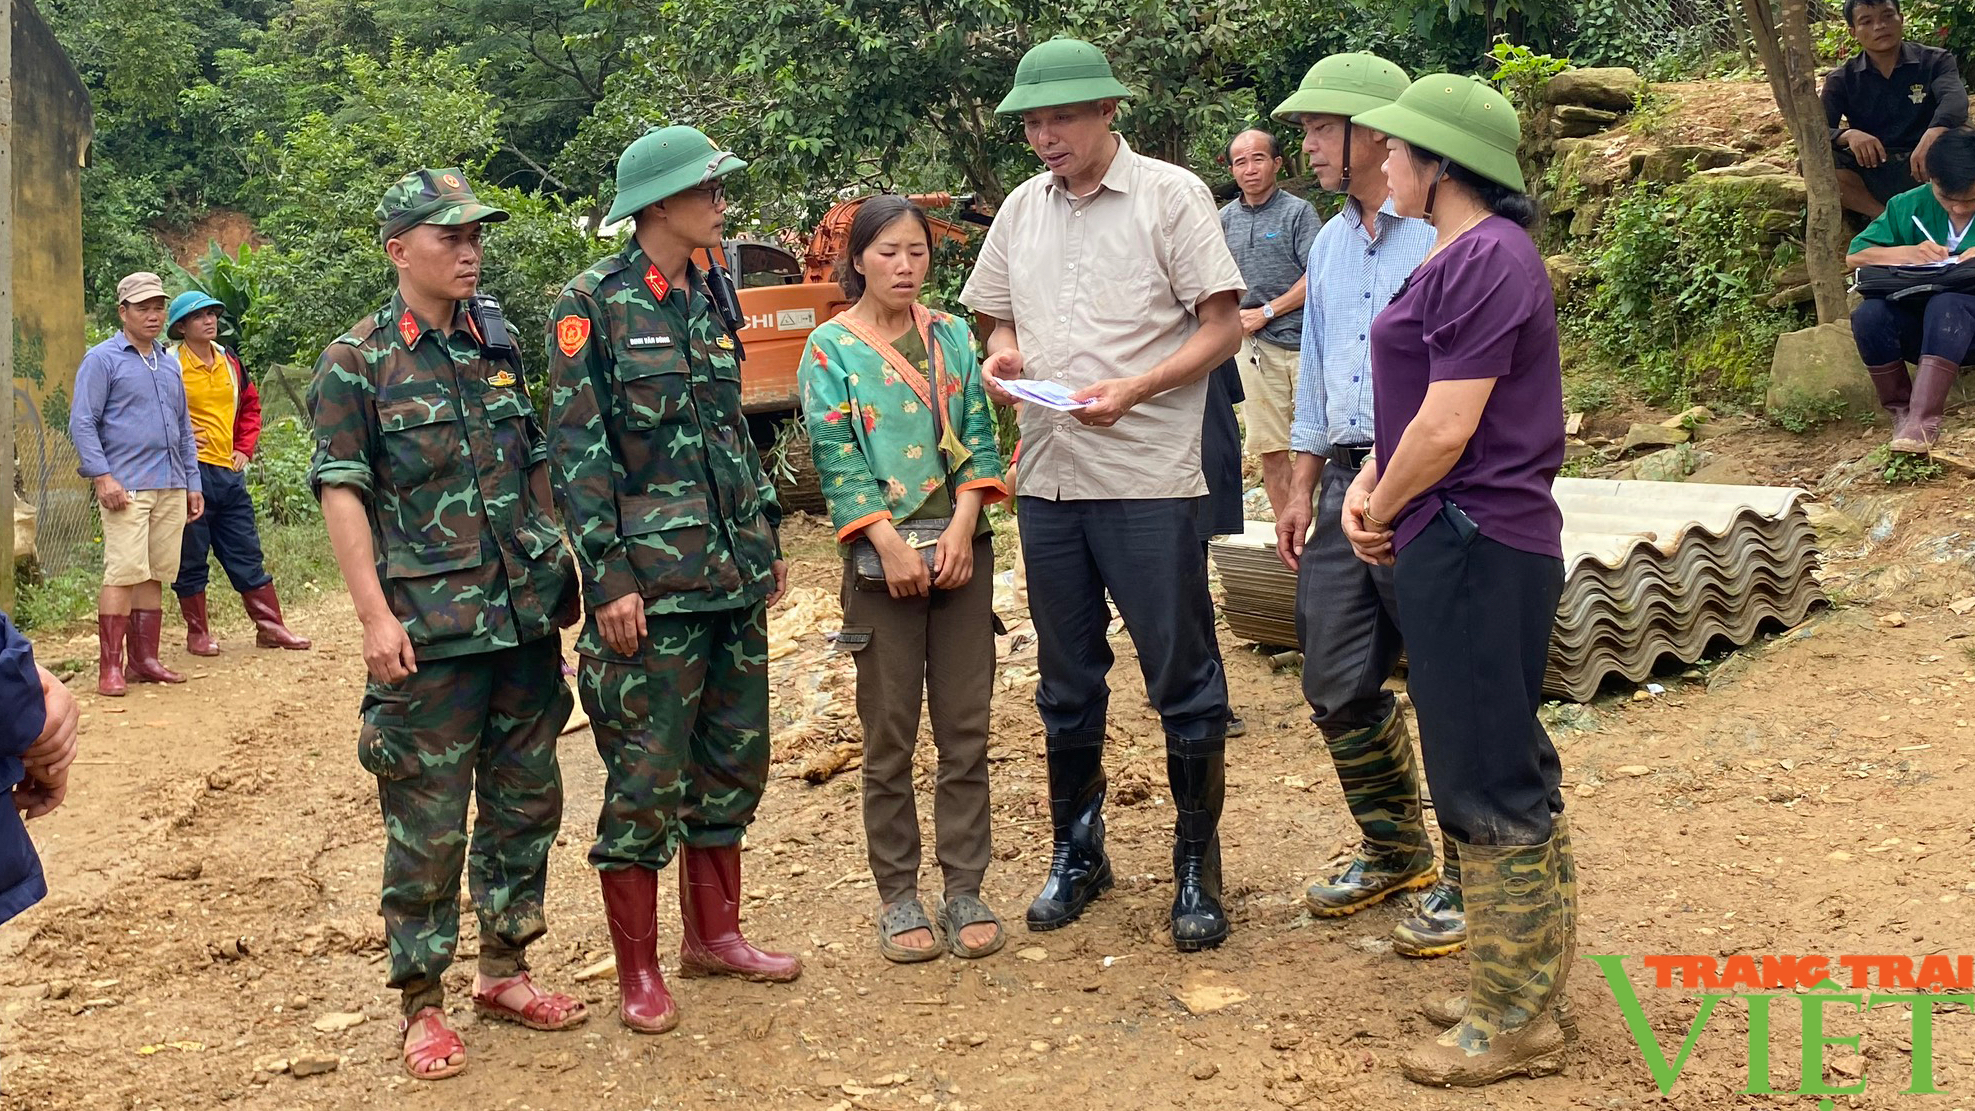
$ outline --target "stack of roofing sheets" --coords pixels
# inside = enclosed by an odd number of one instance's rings
[[[1820,561],[1815,537],[1797,489],[1562,478],[1554,486],[1563,513],[1566,580],[1550,650],[1546,692],[1554,697],[1586,701],[1609,675],[1635,681],[1647,677],[1664,655],[1686,664],[1699,660],[1716,638],[1744,645],[1766,621],[1794,625],[1824,598],[1812,576]],[[1269,645],[1295,645],[1295,578],[1275,558],[1273,525],[1251,522],[1245,535],[1215,542],[1215,555],[1225,593],[1224,611],[1231,629],[1242,638]]]

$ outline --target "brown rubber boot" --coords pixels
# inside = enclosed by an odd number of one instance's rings
[[[620,1020],[637,1033],[660,1034],[677,1027],[680,1014],[665,984],[657,955],[656,927],[657,871],[645,867],[599,870],[608,927],[611,938],[620,993]]]
[[[207,600],[207,596],[204,592],[179,598],[181,612],[187,628],[186,648],[189,654],[204,657],[220,655],[220,648],[210,633]]]
[[[803,972],[800,961],[792,955],[761,950],[748,943],[741,933],[739,919],[741,891],[740,866],[741,850],[738,845],[706,848],[684,847],[680,860],[680,895],[683,930],[680,975],[687,977],[723,975],[759,982],[791,982]]]
[[[1570,871],[1569,846],[1553,840],[1534,846],[1456,845],[1462,865],[1470,941],[1470,984],[1464,1013],[1458,1025],[1401,1057],[1401,1071],[1410,1081],[1433,1086],[1482,1086],[1513,1075],[1544,1076],[1562,1070],[1568,1040],[1552,1012],[1572,949],[1562,883]]]
[[[127,683],[124,668],[124,652],[129,620],[128,615],[99,614],[99,670],[98,693],[103,696],[122,697],[127,693]]]
[[[242,594],[243,604],[248,615],[256,625],[256,642],[258,647],[275,647],[290,650],[308,650],[312,642],[291,632],[285,625],[275,588],[271,582]]]
[[[159,658],[159,649],[162,632],[162,611],[158,609],[134,609],[130,615],[126,641],[128,652],[127,672],[129,678],[138,682],[180,684],[186,682],[184,677],[164,666]]]
[[[1897,428],[1889,446],[1892,451],[1910,454],[1924,454],[1931,451],[1939,440],[1939,431],[1947,397],[1959,373],[1959,367],[1946,357],[1924,355],[1917,364],[1906,421]]]
[[[1911,396],[1912,383],[1906,364],[1904,360],[1867,368],[1878,400],[1890,416],[1895,433],[1906,423]]]

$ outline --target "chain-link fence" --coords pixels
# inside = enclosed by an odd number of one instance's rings
[[[23,510],[17,514],[17,548],[25,548],[20,534],[32,525],[35,557],[43,574],[56,574],[100,561],[100,525],[88,482],[78,475],[78,455],[67,434],[67,390],[56,389],[38,407],[31,393],[17,384],[15,421],[16,493]]]
[[[1646,70],[1649,78],[1668,81],[1694,69],[1717,53],[1737,50],[1744,37],[1739,0],[1582,0],[1573,13],[1571,56],[1580,63],[1633,65]]]

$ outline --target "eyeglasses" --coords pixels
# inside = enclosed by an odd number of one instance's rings
[[[704,195],[712,205],[719,206],[725,202],[726,196],[723,184],[715,183],[711,185],[706,185],[687,190],[687,192]]]

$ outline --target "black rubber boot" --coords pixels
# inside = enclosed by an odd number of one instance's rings
[[[1167,737],[1169,782],[1177,811],[1174,850],[1175,895],[1171,911],[1172,940],[1179,951],[1192,952],[1218,946],[1229,934],[1229,923],[1221,902],[1222,884],[1218,828],[1224,801],[1224,736],[1217,735],[1196,742]]]
[[[1059,929],[1076,920],[1091,901],[1113,887],[1113,875],[1104,850],[1103,805],[1107,783],[1102,767],[1102,732],[1066,745],[1061,738],[1051,738],[1047,755],[1051,816],[1054,840],[1049,874],[1027,912],[1026,923],[1031,932]]]

